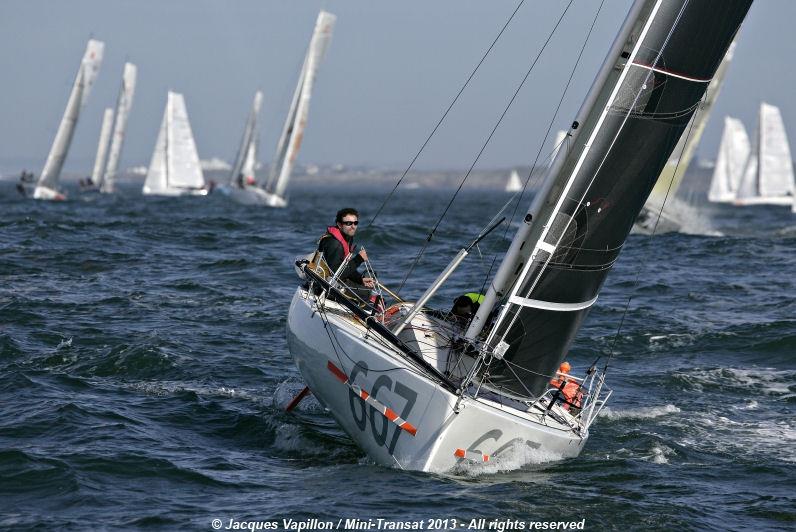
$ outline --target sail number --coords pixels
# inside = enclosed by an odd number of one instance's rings
[[[349,388],[349,403],[352,416],[357,426],[361,431],[366,432],[369,417],[370,430],[374,439],[379,446],[387,446],[388,453],[392,455],[403,430],[378,412]],[[418,393],[400,382],[394,381],[386,375],[380,375],[375,380],[370,392],[373,397],[377,399],[379,391],[386,389],[405,399],[406,403],[399,415],[402,419],[407,420],[417,400]],[[368,375],[369,369],[365,361],[359,361],[354,365],[348,381],[353,383],[360,373],[364,376]],[[392,426],[392,436],[388,438]]]

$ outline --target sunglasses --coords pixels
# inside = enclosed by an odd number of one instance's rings
[[[359,222],[357,221],[342,221],[341,224],[345,226],[358,226]]]

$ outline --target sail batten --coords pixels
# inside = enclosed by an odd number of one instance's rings
[[[576,122],[569,149],[558,156],[516,237],[466,337],[475,338],[494,301],[506,300],[486,339],[486,350],[507,344],[503,359],[490,366],[490,384],[519,395],[540,394],[564,356],[599,292],[633,224],[679,139],[698,107],[752,0],[688,2],[664,2],[660,0],[638,0],[605,63],[596,93],[591,92]]]

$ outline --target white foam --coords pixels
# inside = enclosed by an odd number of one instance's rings
[[[71,337],[67,339],[62,339],[56,347],[57,348],[54,349],[59,350],[63,348],[70,348],[72,345],[73,338]]]
[[[617,410],[607,407],[601,412],[599,417],[612,420],[625,419],[646,419],[655,418],[671,414],[681,412],[680,408],[672,404],[668,404],[664,406],[644,407],[633,409],[621,410]]]
[[[651,454],[642,458],[646,461],[658,464],[665,464],[669,462],[668,456],[676,455],[676,451],[673,449],[667,446],[659,444],[655,444],[651,450]]]
[[[470,477],[475,477],[516,470],[529,465],[559,461],[563,459],[562,455],[548,451],[534,448],[518,441],[498,456],[492,457],[486,462],[480,462],[464,460],[449,472]]]

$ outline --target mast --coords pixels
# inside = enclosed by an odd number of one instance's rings
[[[539,396],[563,358],[596,297],[651,189],[696,109],[749,8],[752,0],[712,0],[690,1],[636,0],[571,129],[567,150],[560,150],[511,245],[465,337],[475,342],[498,300],[505,301],[483,347],[498,359],[490,367],[490,384],[520,396]]]
[[[277,148],[277,153],[271,169],[266,190],[280,197],[284,197],[292,170],[302,141],[308,115],[312,89],[318,67],[330,43],[336,16],[322,10],[317,17],[316,23],[287,118]]]
[[[119,163],[121,151],[126,132],[126,127],[134,96],[137,76],[137,66],[131,63],[125,63],[123,71],[122,84],[118,95],[111,144],[101,190],[110,193],[114,192],[116,175]]]
[[[254,147],[253,146],[256,141],[257,119],[260,111],[263,93],[258,90],[255,94],[251,110],[245,126],[244,131],[234,164],[230,173],[229,184],[233,187],[238,187],[238,177],[244,170],[244,166]]]
[[[103,114],[103,118],[101,128],[95,162],[91,178],[94,185],[100,186],[104,170],[114,116],[112,108],[106,108]]]
[[[64,113],[37,185],[53,189],[57,188],[61,171],[70,146],[81,110],[85,105],[102,62],[104,43],[91,39],[88,43],[74,82]]]

